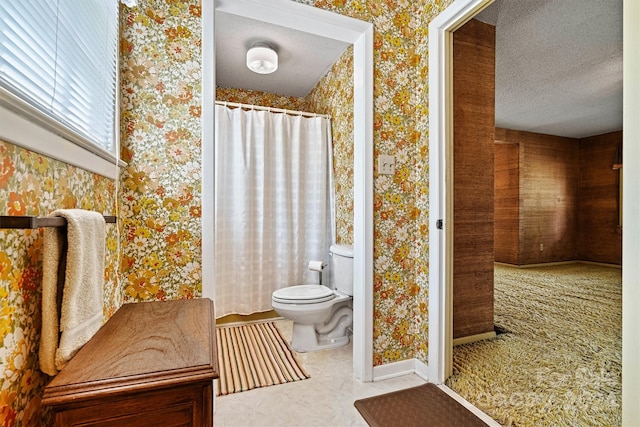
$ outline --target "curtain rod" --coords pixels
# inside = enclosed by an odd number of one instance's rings
[[[215,104],[224,106],[241,108],[246,109],[267,111],[271,112],[282,113],[292,115],[297,115],[307,117],[320,117],[332,120],[330,115],[299,111],[270,107],[258,106],[254,105],[216,100]]]

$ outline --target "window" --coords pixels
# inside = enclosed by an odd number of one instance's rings
[[[116,104],[118,21],[118,2],[114,0],[22,0],[0,2],[0,102],[2,106],[35,123],[71,141],[112,162],[116,160],[115,122]]]

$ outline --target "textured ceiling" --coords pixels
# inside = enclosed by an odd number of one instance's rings
[[[475,18],[496,26],[496,126],[568,137],[579,138],[622,129],[622,0],[498,0]]]
[[[217,11],[215,16],[216,58],[216,84],[222,87],[249,89],[289,96],[302,97],[306,96],[339,58],[349,45],[335,40],[317,36],[223,12]],[[251,72],[246,66],[246,52],[254,43],[259,41],[268,42],[278,53],[279,69],[272,74],[262,75]]]

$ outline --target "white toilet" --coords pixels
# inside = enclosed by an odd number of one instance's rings
[[[353,292],[353,248],[349,245],[331,245],[332,266],[335,290],[323,285],[297,285],[276,290],[272,295],[272,306],[276,312],[285,318],[293,321],[293,331],[291,345],[292,349],[299,352],[308,352],[339,347],[349,343],[351,329],[353,321],[352,298]]]

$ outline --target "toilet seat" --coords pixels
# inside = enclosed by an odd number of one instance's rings
[[[276,290],[272,295],[272,300],[284,304],[312,304],[324,302],[334,299],[336,295],[332,289],[322,285],[296,285]]]

